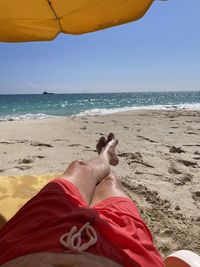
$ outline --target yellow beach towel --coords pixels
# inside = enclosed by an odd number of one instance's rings
[[[14,176],[0,176],[0,228],[30,199],[35,196],[42,187],[47,184],[50,180],[59,175],[58,173],[53,173],[49,174],[37,175]]]

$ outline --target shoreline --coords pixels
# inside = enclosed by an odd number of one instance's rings
[[[118,113],[134,112],[141,111],[162,111],[200,111],[200,103],[195,103],[197,104],[186,104],[170,105],[166,105],[144,106],[131,107],[113,108],[100,108],[102,109],[97,108],[86,110],[76,114],[64,115],[52,115],[40,113],[32,114],[30,113],[18,115],[19,114],[9,115],[4,115],[0,116],[0,122],[9,121],[14,121],[35,120],[39,120],[57,118],[65,118],[80,117],[84,117],[103,116],[110,115]]]
[[[25,175],[14,182],[13,178],[6,177],[17,193],[23,183],[30,183],[32,191],[37,183],[42,185],[40,178],[30,178],[31,175],[62,172],[71,161],[78,159],[86,160],[96,156],[95,145],[98,139],[109,132],[114,132],[119,140],[117,151],[120,161],[119,165],[115,168],[115,172],[121,177],[125,190],[136,203],[145,221],[151,230],[156,244],[161,254],[166,256],[177,249],[188,249],[200,254],[199,236],[200,232],[200,218],[199,214],[200,202],[200,186],[199,182],[200,164],[200,146],[199,142],[200,130],[200,110],[195,111],[187,110],[137,110],[104,115],[88,116],[77,116],[53,118],[38,120],[0,121],[0,147],[2,158],[0,165],[0,176],[10,176]],[[1,183],[0,197],[6,196],[6,184]],[[13,196],[11,191],[11,196],[16,203],[19,199]],[[0,206],[2,210],[6,208],[6,197],[4,207]],[[24,192],[23,201],[28,196]]]

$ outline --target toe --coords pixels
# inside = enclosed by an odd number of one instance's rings
[[[115,139],[115,135],[113,133],[109,133],[108,137],[107,138],[107,142],[111,142],[110,141]]]
[[[101,153],[103,147],[106,145],[107,141],[105,137],[101,137],[98,142],[96,146],[97,152],[100,153]]]

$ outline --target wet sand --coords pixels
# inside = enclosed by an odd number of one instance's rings
[[[86,160],[96,155],[95,145],[98,138],[110,132],[114,132],[119,140],[117,151],[120,161],[119,165],[113,169],[120,176],[125,190],[136,203],[145,221],[151,230],[156,246],[164,257],[177,249],[189,249],[200,254],[200,142],[200,111],[174,110],[159,111],[155,110],[138,110],[130,112],[118,113],[104,116],[61,118],[38,120],[0,122],[0,149],[1,153],[0,170],[0,215],[0,224],[11,215],[25,202],[31,197],[48,181],[49,177],[38,176],[41,174],[52,173],[52,177],[63,171],[72,160],[79,159]],[[25,176],[20,178],[15,175]]]

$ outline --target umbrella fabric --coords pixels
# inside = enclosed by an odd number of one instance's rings
[[[95,31],[136,20],[142,17],[151,5],[154,0],[16,0],[7,1],[5,0],[0,0],[0,41],[7,42],[38,41],[54,39],[60,32],[72,34],[80,34]]]

